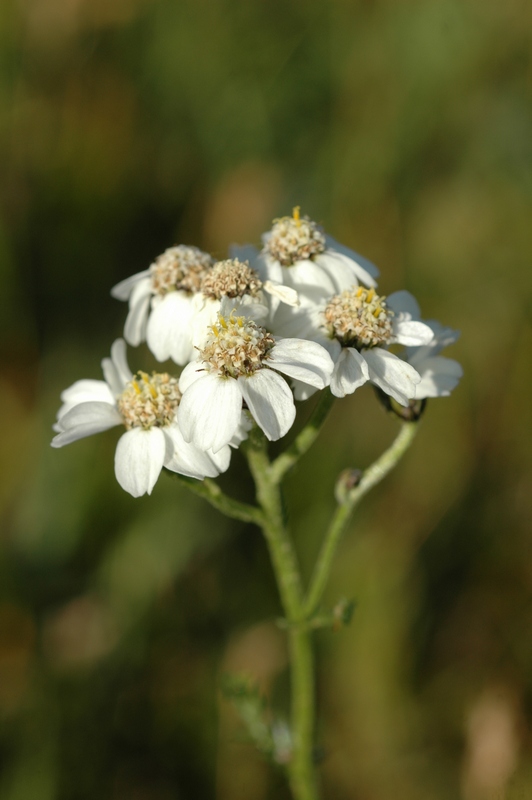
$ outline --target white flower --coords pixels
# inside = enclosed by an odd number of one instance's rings
[[[135,497],[151,492],[163,466],[172,471],[194,478],[214,477],[228,468],[230,459],[230,447],[222,448],[216,453],[203,452],[193,445],[185,441],[177,423],[177,412],[181,396],[177,380],[164,373],[155,373],[151,376],[141,372],[134,377],[127,364],[124,341],[120,339],[115,341],[111,349],[111,359],[105,358],[102,363],[105,381],[79,380],[61,394],[63,402],[54,428],[58,433],[51,446],[60,447],[82,438],[118,425],[124,425],[127,429],[118,442],[115,457],[115,474],[120,485]],[[234,433],[246,434],[237,428]]]
[[[232,311],[261,323],[266,322],[270,312],[270,295],[275,296],[276,300],[294,306],[299,303],[296,291],[283,287],[279,288],[266,281],[261,281],[257,272],[249,266],[248,262],[235,258],[218,261],[203,279],[200,292],[195,298],[195,314],[191,332],[194,349],[201,348],[204,343],[205,334],[217,320],[219,313],[225,314]]]
[[[135,346],[145,339],[151,351],[160,362],[170,358],[180,365],[184,365],[195,357],[195,350],[201,343],[201,337],[208,326],[216,321],[222,297],[233,299],[233,305],[252,318],[264,320],[270,314],[266,293],[275,296],[276,300],[294,305],[298,303],[297,292],[286,287],[276,287],[270,281],[263,282],[247,262],[231,259],[216,262],[207,254],[194,247],[180,245],[166,250],[148,269],[116,285],[110,293],[121,300],[129,299],[130,310],[125,324],[125,339]]]
[[[293,423],[296,414],[292,393],[287,383],[277,372],[283,373],[320,389],[328,384],[333,367],[332,361],[326,350],[316,343],[294,339],[277,340],[254,321],[232,314],[228,318],[220,314],[217,324],[213,325],[197,360],[183,369],[179,384],[183,395],[178,411],[178,419],[184,438],[202,449],[211,449],[216,452],[231,440],[240,421],[243,402],[269,440],[276,440],[284,436]]]
[[[236,254],[246,255],[262,277],[280,285],[284,285],[297,291],[301,302],[318,300],[341,291],[359,282],[369,287],[374,287],[379,273],[377,268],[369,261],[325,234],[318,225],[307,217],[300,217],[299,207],[295,207],[292,217],[284,217],[274,221],[271,231],[263,235],[263,248],[260,254],[252,255],[253,250],[247,246],[241,249],[233,249]]]
[[[414,320],[401,301],[403,293],[394,293],[387,298],[377,295],[373,289],[366,289],[361,286],[355,286],[332,297],[328,301],[309,309],[297,319],[295,314],[290,321],[292,328],[298,324],[298,335],[305,336],[319,342],[328,349],[335,363],[330,385],[332,393],[339,398],[351,393],[369,380],[405,407],[409,400],[417,396],[416,387],[421,379],[415,368],[386,349],[390,344],[425,345],[432,341],[433,333],[429,326]],[[296,384],[296,397],[303,399],[313,392],[307,385]]]
[[[437,320],[427,320],[423,322],[433,331],[433,340],[428,344],[416,347],[412,346],[406,348],[405,359],[417,370],[421,377],[421,381],[416,387],[416,399],[431,398],[450,395],[451,391],[457,386],[463,374],[463,369],[457,361],[439,355],[442,349],[454,343],[459,337],[459,332],[447,327],[442,326]],[[410,313],[412,319],[417,320],[421,318],[420,309],[414,297],[407,292],[398,292],[402,307]]]
[[[152,263],[149,269],[118,283],[110,293],[119,300],[129,300],[129,311],[124,331],[126,341],[135,346],[146,340],[151,351],[160,362],[170,358],[180,365],[186,364],[194,355],[191,332],[192,323],[196,312],[195,298],[201,288],[202,279],[210,272],[214,262],[211,256],[195,247],[180,245],[168,249]]]

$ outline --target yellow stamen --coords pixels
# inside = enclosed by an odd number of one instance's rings
[[[216,338],[220,337],[219,336],[219,332],[218,329],[216,325],[210,325],[211,329]]]
[[[359,298],[360,298],[364,290],[362,286],[359,286],[359,287],[356,293],[356,297]]]
[[[300,206],[297,206],[293,208],[293,218],[299,226],[300,224]]]
[[[370,303],[375,294],[375,291],[372,287],[367,294],[366,298],[366,302]]]
[[[141,390],[137,382],[138,381],[132,380],[132,385],[136,393],[139,395],[141,394]]]
[[[219,323],[222,328],[227,329],[227,323],[224,317],[223,316],[219,316]]]
[[[374,317],[378,318],[381,313],[382,310],[380,306],[378,306],[373,312]]]

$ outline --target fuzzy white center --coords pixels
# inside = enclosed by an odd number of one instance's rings
[[[171,377],[166,373],[154,373],[150,376],[143,372],[139,372],[135,378],[127,383],[125,388],[117,400],[118,409],[122,416],[127,429],[138,427],[149,429],[154,426],[163,427],[169,424],[174,420],[181,397],[177,379]]]
[[[219,315],[217,324],[212,325],[204,347],[200,352],[200,357],[207,366],[208,370],[216,373],[222,377],[228,377],[237,378],[241,376],[249,376],[261,368],[268,357],[268,353],[275,346],[275,340],[271,334],[251,320],[231,314],[229,318]]]
[[[231,298],[240,298],[246,295],[257,297],[261,290],[262,284],[255,270],[251,269],[247,262],[242,262],[235,258],[221,261],[216,263],[203,279],[201,290],[204,295],[219,300],[224,296]]]
[[[167,249],[150,267],[153,294],[164,295],[171,291],[181,290],[192,294],[200,291],[202,281],[213,265],[213,260],[210,255],[193,246],[178,245]]]
[[[369,289],[359,286],[344,291],[340,294],[334,296],[324,310],[324,324],[328,334],[331,338],[335,338],[344,346],[361,350],[386,344],[392,339],[392,323],[393,311],[386,306],[386,300],[384,296],[378,296],[373,289]]]
[[[309,259],[325,251],[325,238],[323,233],[315,222],[311,220],[306,216],[300,218],[299,207],[295,207],[292,217],[283,217],[274,221],[270,235],[264,248],[264,252],[280,262],[282,266],[290,266],[301,260]]]

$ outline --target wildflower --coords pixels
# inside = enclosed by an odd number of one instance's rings
[[[389,345],[398,344],[414,346],[425,345],[432,341],[433,333],[430,327],[419,321],[414,320],[402,301],[404,293],[398,292],[387,297],[376,295],[374,288],[368,289],[361,286],[353,286],[289,321],[292,327],[297,326],[299,335],[313,339],[328,349],[335,363],[330,385],[332,393],[339,398],[351,393],[369,380],[402,405],[408,405],[409,399],[416,397],[416,385],[420,383],[421,377],[415,368],[388,350]],[[296,397],[303,399],[311,393],[310,387],[298,384],[296,388]]]
[[[303,302],[308,297],[312,299],[318,296],[329,296],[360,282],[369,287],[375,287],[378,269],[369,261],[325,234],[317,224],[306,216],[301,217],[299,207],[295,207],[292,215],[275,220],[271,230],[263,236],[263,249],[257,259],[257,269],[270,280],[283,284],[296,290]]]
[[[442,349],[454,343],[459,337],[459,332],[444,326],[436,320],[428,320],[423,322],[433,331],[433,338],[431,342],[423,346],[407,347],[404,356],[405,360],[419,372],[422,381],[416,386],[416,398],[421,399],[448,396],[457,385],[463,374],[463,369],[457,361],[439,355]],[[401,297],[402,307],[408,310],[413,320],[421,319],[420,309],[414,297],[407,292],[397,292]]]
[[[129,311],[124,330],[125,340],[134,347],[145,340],[156,358],[161,362],[171,357],[177,364],[185,365],[194,355],[191,333],[191,326],[196,312],[194,298],[200,292],[202,281],[212,268],[214,262],[211,256],[195,247],[180,245],[168,249],[153,262],[148,270],[138,273],[116,285],[110,293],[119,300],[129,300]]]
[[[265,322],[270,312],[268,296],[273,295],[278,300],[293,306],[298,304],[298,297],[295,291],[286,287],[276,287],[270,281],[263,282],[256,271],[250,267],[249,262],[234,258],[218,261],[203,279],[200,292],[195,299],[196,314],[194,318],[192,335],[194,347],[201,346],[204,333],[215,323],[224,301],[230,301],[230,307],[244,316],[249,317],[258,322]]]
[[[317,343],[294,339],[276,340],[269,332],[254,321],[232,313],[227,316],[220,312],[216,325],[212,325],[196,361],[186,366],[181,375],[179,386],[183,394],[178,413],[178,420],[185,440],[192,442],[201,449],[211,449],[215,453],[230,441],[239,422],[243,401],[259,426],[270,440],[276,440],[285,435],[293,423],[296,414],[292,393],[287,383],[277,372],[305,381],[317,389],[323,388],[328,384],[333,367],[329,354]]]
[[[118,441],[115,457],[115,474],[120,485],[135,497],[151,492],[163,466],[172,471],[195,478],[214,477],[229,467],[230,447],[221,448],[217,453],[203,452],[193,445],[185,441],[177,423],[177,413],[181,397],[178,381],[164,372],[150,375],[140,372],[134,377],[127,364],[124,339],[115,340],[111,350],[111,358],[102,360],[105,381],[79,380],[62,393],[63,404],[59,411],[55,429],[57,434],[52,441],[52,446],[60,447],[82,438],[118,425],[125,425],[126,431]]]

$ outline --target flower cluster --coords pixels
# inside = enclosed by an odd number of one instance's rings
[[[377,292],[378,269],[367,260],[327,236],[317,224],[294,209],[292,216],[275,220],[270,231],[263,236],[263,248],[234,247],[228,259],[217,261],[194,246],[177,245],[168,249],[145,270],[117,284],[111,292],[115,298],[130,302],[123,339],[116,340],[102,366],[105,381],[80,380],[63,392],[52,443],[56,448],[119,424],[125,428],[116,448],[115,471],[119,484],[134,497],[151,492],[163,467],[197,480],[218,475],[229,467],[231,449],[239,446],[255,423],[270,441],[280,439],[290,430],[296,416],[295,402],[329,386],[333,396],[343,398],[368,381],[405,407],[413,400],[448,395],[463,374],[459,363],[439,355],[442,349],[456,340],[458,334],[434,321],[422,321],[417,301],[405,290],[385,296]],[[181,374],[131,372],[126,357],[126,342],[135,347],[144,341],[159,362],[171,360]]]

